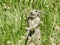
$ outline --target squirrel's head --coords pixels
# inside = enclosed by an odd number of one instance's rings
[[[40,11],[36,10],[32,10],[30,14],[32,17],[35,17],[40,15]]]

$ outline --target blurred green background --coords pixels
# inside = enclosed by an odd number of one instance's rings
[[[0,45],[24,45],[24,41],[25,41],[24,39],[21,43],[21,39],[24,37],[21,38],[22,35],[23,37],[26,32],[25,27],[27,27],[27,22],[25,20],[27,15],[29,15],[29,14],[32,9],[40,10],[45,14],[41,14],[41,17],[40,17],[43,23],[43,26],[42,24],[40,25],[41,31],[40,29],[41,33],[41,37],[42,41],[41,45],[52,45],[50,42],[50,38],[51,36],[56,39],[56,43],[55,41],[56,45],[60,45],[60,0],[0,0]]]

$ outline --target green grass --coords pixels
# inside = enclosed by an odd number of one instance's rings
[[[24,45],[24,39],[21,44],[20,44],[18,40],[21,40],[21,36],[23,36],[26,32],[25,27],[27,26],[27,22],[25,20],[27,15],[29,15],[30,11],[33,9],[35,9],[43,11],[44,14],[41,14],[41,17],[40,17],[43,22],[43,25],[40,25],[41,31],[42,41],[42,45],[50,45],[50,43],[49,39],[50,35],[53,35],[51,34],[56,33],[56,35],[55,35],[57,39],[58,43],[58,45],[60,45],[60,29],[57,30],[53,28],[56,28],[56,26],[60,26],[60,0],[0,0],[0,45]]]

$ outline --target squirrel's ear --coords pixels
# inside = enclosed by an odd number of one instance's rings
[[[44,12],[42,10],[38,10],[38,15],[44,14]]]
[[[37,15],[40,16],[40,11],[39,12],[38,10]]]
[[[39,14],[41,14],[41,11],[38,11]]]

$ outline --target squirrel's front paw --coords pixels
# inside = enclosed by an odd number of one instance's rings
[[[28,31],[30,29],[26,27],[25,29]]]

